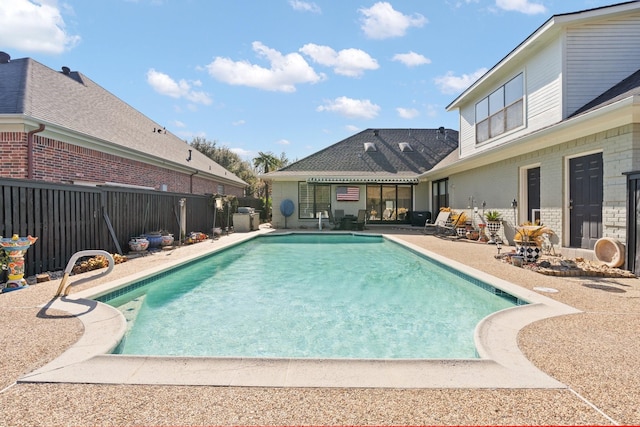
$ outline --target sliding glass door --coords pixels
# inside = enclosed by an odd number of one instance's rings
[[[409,222],[408,213],[412,208],[412,185],[390,185],[367,185],[366,195],[367,193],[366,204],[369,217],[367,221],[394,222]]]

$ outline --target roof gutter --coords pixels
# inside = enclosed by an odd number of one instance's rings
[[[45,130],[45,124],[40,123],[38,128],[34,130],[28,132],[27,137],[27,146],[28,168],[28,173],[27,178],[30,180],[34,179],[34,163],[33,146],[34,144],[33,139],[34,139],[33,135],[41,132]]]

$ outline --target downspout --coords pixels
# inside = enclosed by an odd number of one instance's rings
[[[198,170],[194,170],[196,171],[190,175],[190,193],[193,194],[193,176],[197,174],[198,174],[199,171]]]
[[[34,167],[33,144],[33,135],[40,132],[44,131],[45,125],[40,123],[37,129],[28,132],[27,136],[27,140],[28,146],[27,145],[28,165],[28,174],[27,178],[31,180],[34,179]]]

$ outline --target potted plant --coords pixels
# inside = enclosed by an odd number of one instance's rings
[[[516,228],[516,232],[514,237],[514,241],[516,245],[516,254],[523,257],[524,261],[528,263],[532,263],[537,261],[541,253],[542,249],[541,249],[545,234],[549,235],[553,234],[553,231],[547,227],[538,223],[525,222]]]
[[[487,221],[487,228],[492,236],[496,234],[500,229],[502,222],[502,218],[500,212],[496,210],[488,210],[484,215]]]
[[[174,236],[167,230],[160,230],[160,233],[162,237],[161,244],[162,247],[170,246],[173,245],[174,241]]]
[[[466,224],[467,216],[465,212],[456,213],[452,212],[451,218],[451,222],[456,226],[456,232],[459,237],[464,237],[466,234]]]

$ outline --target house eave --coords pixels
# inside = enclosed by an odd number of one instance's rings
[[[402,184],[416,184],[420,182],[417,174],[381,174],[377,173],[363,174],[359,172],[313,171],[292,173],[280,172],[275,172],[259,175],[261,179],[271,182],[278,181],[278,182],[291,181],[303,181],[311,183],[350,184],[384,183],[393,184],[391,183]]]
[[[419,180],[418,177],[339,177],[308,177],[306,181],[309,183],[324,183],[339,184],[343,183],[356,184],[382,183],[391,184],[418,184]]]
[[[490,149],[460,159],[453,163],[442,167],[436,166],[419,177],[421,181],[440,179],[449,175],[484,166],[513,157],[544,149],[562,143],[591,135],[614,128],[634,123],[640,123],[640,96],[635,95],[611,104],[566,120],[559,123],[513,140],[509,140]]]
[[[249,186],[246,182],[229,179],[217,174],[213,174],[204,169],[193,167],[150,154],[132,149],[126,149],[122,146],[61,127],[47,121],[21,115],[13,114],[15,115],[4,115],[0,116],[0,125],[15,126],[19,126],[28,129],[37,129],[40,124],[45,124],[45,129],[40,135],[46,137],[65,141],[84,148],[93,149],[116,156],[143,163],[164,168],[168,168],[175,171],[191,175],[195,173],[200,176],[225,184],[239,186]],[[185,143],[185,154],[190,147]]]
[[[567,26],[585,22],[590,20],[597,19],[602,16],[614,16],[627,13],[632,10],[637,10],[640,6],[640,2],[630,2],[622,4],[602,7],[574,13],[555,15],[550,18],[537,29],[526,39],[521,43],[459,95],[446,107],[446,111],[450,111],[458,109],[463,105],[467,103],[469,98],[473,98],[475,93],[486,85],[492,85],[494,80],[501,72],[504,69],[522,57],[527,57],[531,51],[536,49],[541,45],[558,36]],[[602,11],[608,9],[605,13]]]

